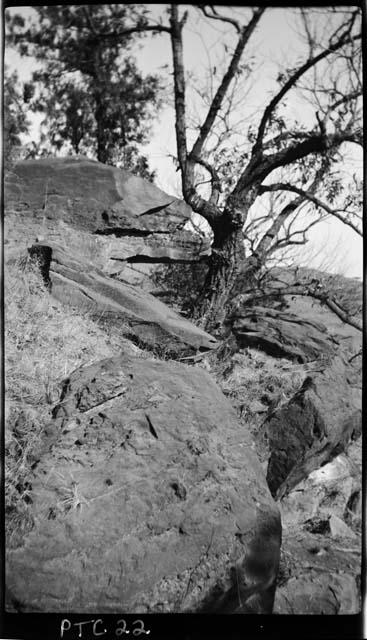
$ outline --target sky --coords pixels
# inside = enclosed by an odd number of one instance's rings
[[[246,60],[253,58],[255,84],[237,107],[238,118],[250,119],[259,104],[267,104],[278,87],[274,80],[281,66],[288,62],[288,66],[294,66],[294,61],[304,59],[305,52],[302,48],[297,32],[299,25],[295,10],[289,8],[272,8],[262,16],[260,26],[254,35]],[[310,235],[310,242],[298,255],[297,260],[316,267],[326,264],[328,271],[335,271],[351,277],[362,278],[362,240],[355,232],[336,220],[330,220],[315,226]],[[187,71],[196,75],[193,84],[203,78],[208,67],[220,69],[224,44],[233,45],[234,30],[230,25],[212,21],[208,24],[200,16],[200,12],[191,8],[191,17],[184,32],[184,57]],[[172,155],[176,155],[173,102],[173,90],[168,83],[165,102],[158,118],[153,125],[150,143],[141,150],[149,159],[150,168],[156,170],[158,186],[171,194],[181,196],[180,177],[172,161]],[[136,53],[139,64],[144,73],[152,73],[167,63],[171,69],[171,47],[168,33],[148,38]],[[17,70],[22,81],[28,79],[34,67],[34,60],[19,57],[14,51],[9,49],[6,53],[6,64]],[[298,117],[302,112],[302,119],[312,126],[315,116],[312,108],[293,94],[287,102],[287,110],[291,116]],[[362,152],[349,145],[349,149],[344,150],[343,165],[351,172],[355,171],[362,177]],[[188,85],[188,102],[201,118],[204,112],[200,102]],[[221,7],[230,15],[248,14],[249,9],[242,7],[227,7]],[[158,17],[166,5],[154,4],[149,7]],[[35,118],[31,135],[36,139],[39,134],[39,119]],[[32,11],[29,7],[20,7],[15,10],[26,15]],[[181,13],[186,5],[180,5]]]

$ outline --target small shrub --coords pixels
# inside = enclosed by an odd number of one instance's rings
[[[155,286],[154,295],[173,308],[184,315],[191,316],[195,303],[204,283],[208,267],[204,262],[193,262],[191,263],[182,263],[163,265],[155,271],[152,278]]]
[[[248,429],[254,438],[257,455],[263,464],[269,458],[268,445],[262,429],[263,424],[267,414],[288,401],[301,386],[306,374],[302,366],[293,364],[285,359],[271,357],[262,351],[251,348],[247,348],[235,353],[229,349],[227,355],[222,348],[216,353],[207,355],[204,362],[199,362],[196,366],[203,366],[210,371],[236,411],[240,423],[244,429]]]

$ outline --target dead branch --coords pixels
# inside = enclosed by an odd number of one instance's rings
[[[307,60],[302,66],[297,69],[285,83],[281,89],[272,99],[265,109],[258,129],[257,138],[253,150],[253,154],[258,154],[262,147],[262,143],[266,127],[275,108],[289,91],[306,72],[328,56],[344,46],[348,42],[361,39],[361,34],[354,36],[350,36],[351,29],[354,23],[356,15],[354,13],[351,18],[349,25],[334,43],[331,42],[333,35],[330,39],[328,47],[319,54],[314,57]],[[343,24],[337,31],[344,26]],[[337,32],[333,34],[335,36]]]
[[[314,195],[311,191],[301,189],[293,185],[286,183],[276,183],[268,185],[260,185],[259,194],[267,192],[282,190],[290,191],[296,193],[304,198],[309,200],[319,207],[325,210],[329,214],[335,217],[345,224],[349,226],[361,236],[363,235],[362,230],[349,219],[340,214],[343,210],[348,215],[347,211],[340,209],[333,209]]]
[[[217,90],[199,134],[192,148],[192,156],[198,157],[201,153],[204,144],[211,130],[229,86],[234,77],[239,65],[241,57],[250,38],[261,17],[265,10],[265,7],[254,10],[252,19],[246,26],[241,28],[238,42],[227,69]]]
[[[343,322],[355,328],[362,333],[363,328],[361,323],[350,315],[329,293],[316,286],[304,284],[300,285],[286,286],[282,288],[264,290],[259,293],[254,292],[253,294],[249,293],[240,295],[236,299],[236,304],[246,303],[247,301],[260,300],[264,298],[284,296],[286,295],[311,297],[318,300],[332,311]]]
[[[223,22],[226,22],[234,26],[238,33],[240,33],[241,29],[239,22],[232,18],[219,14],[213,6],[209,6],[212,13],[208,13],[206,5],[196,5],[203,13],[206,17]]]

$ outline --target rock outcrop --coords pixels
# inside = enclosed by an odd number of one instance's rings
[[[123,356],[105,360],[75,371],[65,380],[60,402],[53,411],[54,419],[45,436],[43,452],[35,469],[30,492],[34,525],[21,546],[7,552],[8,607],[18,611],[143,613],[174,612],[271,613],[280,549],[280,521],[278,511],[271,497],[249,433],[240,429],[233,409],[207,373],[201,369],[176,363]]]
[[[330,365],[306,378],[300,390],[285,404],[268,416],[263,425],[263,434],[268,443],[270,455],[267,471],[267,481],[273,496],[281,498],[312,472],[328,462],[343,451],[352,439],[356,439],[361,434],[361,388],[349,384],[347,366],[340,356],[333,359]]]
[[[335,344],[324,325],[304,319],[294,314],[265,307],[255,306],[240,309],[229,318],[228,322],[235,337],[239,348],[250,347],[260,348],[271,356],[287,358],[299,362],[308,362],[335,352]]]
[[[229,403],[202,368],[136,357],[130,351],[76,370],[64,381],[62,393],[31,469],[27,495],[30,517],[7,551],[7,609],[16,612],[145,613],[176,612],[213,613],[352,614],[360,610],[360,534],[361,512],[360,467],[361,397],[359,364],[355,361],[361,335],[351,336],[329,321],[323,310],[308,309],[306,300],[283,301],[293,305],[287,312],[265,307],[240,308],[228,318],[228,350],[252,347],[302,364],[284,363],[284,371],[292,370],[292,386],[279,384],[279,370],[273,376],[265,355],[261,365],[242,361],[248,350],[234,356],[228,384],[222,387],[234,403],[233,383],[242,388],[236,400],[240,423]],[[154,288],[151,278],[157,263],[202,261],[211,253],[210,240],[190,227],[192,211],[183,201],[168,195],[150,183],[127,172],[82,157],[20,161],[5,181],[5,255],[7,262],[29,253],[37,259],[51,294],[64,303],[83,310],[112,332],[162,357],[177,358],[217,347],[217,341],[148,293]],[[279,511],[283,521],[283,543],[278,573],[281,531]]]
[[[38,260],[45,282],[49,285],[51,294],[62,302],[86,311],[93,317],[102,318],[104,323],[117,325],[121,334],[139,345],[148,347],[161,355],[175,355],[180,352],[213,349],[217,344],[215,338],[185,319],[148,293],[107,276],[89,262],[80,260],[57,245],[36,244],[29,248],[30,255]]]
[[[185,202],[167,194],[151,183],[124,170],[79,156],[74,157],[19,161],[15,166],[12,173],[5,177],[5,199],[7,210],[17,212],[25,218],[25,227],[29,218],[33,217],[33,228],[38,224],[42,239],[67,246],[73,252],[89,260],[108,274],[113,274],[128,283],[149,285],[149,275],[157,262],[183,262],[196,261],[210,254],[210,240],[204,236],[185,229],[191,218],[192,210]]]

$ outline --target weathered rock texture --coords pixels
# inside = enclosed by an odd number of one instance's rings
[[[361,437],[349,446],[347,450],[297,484],[279,503],[282,515],[283,537],[281,560],[278,580],[274,613],[287,614],[348,614],[359,613],[361,606],[361,525],[362,521],[361,504],[361,466],[362,462]]]
[[[189,221],[192,213],[191,208],[181,200],[167,194],[151,183],[124,170],[79,156],[64,158],[51,158],[18,162],[5,180],[5,202],[8,211],[17,211],[42,222],[42,235],[45,240],[64,243],[72,251],[90,260],[109,274],[113,273],[130,284],[147,283],[149,273],[157,262],[196,261],[210,253],[210,240],[197,233],[192,233],[184,228]]]
[[[90,263],[78,259],[57,245],[35,244],[29,250],[30,255],[39,260],[44,279],[49,284],[51,293],[62,302],[87,311],[94,317],[101,318],[108,324],[117,324],[122,334],[137,343],[155,350],[162,354],[174,354],[191,349],[204,350],[213,348],[217,344],[214,338],[185,319],[148,293],[109,277]]]
[[[279,557],[280,537],[279,513],[270,495],[249,434],[239,428],[233,409],[205,371],[175,363],[129,358],[120,356],[77,370],[65,382],[60,403],[54,410],[54,421],[45,437],[44,449],[34,473],[31,492],[34,527],[25,538],[23,546],[7,552],[7,570],[8,606],[20,611],[117,612],[131,613],[189,611],[260,613],[271,613]]]
[[[272,413],[264,422],[263,432],[268,442],[270,454],[267,473],[267,481],[273,496],[280,498],[314,470],[319,468],[345,450],[351,439],[355,439],[361,434],[361,389],[349,384],[346,364],[341,357],[335,357],[330,365],[306,378],[301,388],[290,401]]]
[[[314,360],[321,356],[329,355],[335,351],[335,346],[324,325],[303,319],[297,315],[265,307],[256,306],[248,308],[241,308],[227,320],[236,338],[239,348],[248,347],[260,348],[271,356],[288,358],[300,362],[305,362]]]
[[[316,615],[355,614],[361,610],[361,588],[360,584],[361,564],[360,558],[361,548],[360,543],[353,543],[348,539],[340,538],[336,541],[321,535],[298,530],[283,535],[282,554],[274,605],[274,614]]]
[[[290,527],[306,525],[307,530],[317,533],[326,532],[332,534],[339,522],[344,522],[344,527],[341,523],[340,529],[346,536],[355,537],[354,530],[360,526],[361,520],[361,464],[362,460],[361,443],[361,437],[348,447],[347,451],[337,456],[330,462],[310,473],[309,476],[296,485],[280,502],[283,526]]]
[[[277,586],[275,613],[286,614],[352,614],[360,611],[361,599],[360,581],[361,577],[361,468],[362,459],[361,450],[361,437],[349,446],[346,452],[339,455],[329,463],[314,471],[297,485],[279,502],[283,528],[283,539],[280,568]]]

